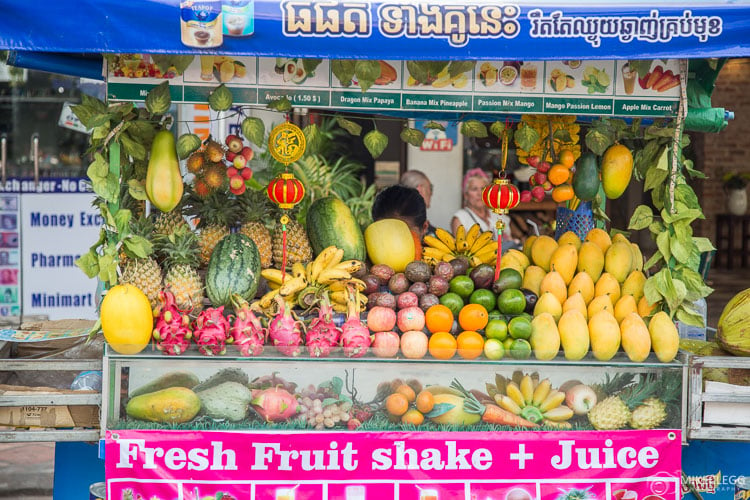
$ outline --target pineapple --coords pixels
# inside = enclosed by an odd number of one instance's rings
[[[156,241],[161,254],[165,256],[165,266],[167,270],[164,280],[164,286],[175,295],[176,303],[179,308],[185,310],[191,310],[194,314],[200,312],[203,307],[204,292],[202,281],[196,270],[199,260],[199,249],[196,235],[186,226],[177,228],[173,234],[159,236]]]
[[[123,270],[120,282],[127,284],[132,284],[143,292],[148,298],[153,309],[157,304],[158,293],[161,289],[163,276],[162,271],[156,260],[150,254],[144,258],[139,258],[127,251],[127,247],[125,245],[125,258],[123,264]],[[153,224],[146,217],[142,217],[131,223],[131,230],[133,234],[140,236],[149,241],[153,235]]]
[[[179,227],[184,226],[185,228],[189,228],[188,224],[182,215],[181,208],[181,204],[170,212],[158,212],[154,222],[154,233],[157,235],[168,235],[174,232]]]
[[[633,379],[625,375],[619,374],[610,380],[607,376],[607,381],[600,387],[605,394],[612,394],[612,388],[618,386],[622,387],[626,385],[618,394],[608,396],[594,406],[588,414],[589,422],[598,430],[615,430],[624,428],[630,423],[633,409],[640,406],[658,390],[659,385],[652,376],[642,376],[637,384],[623,384],[625,380]]]
[[[307,262],[312,260],[313,254],[311,246],[306,232],[303,226],[292,217],[286,226],[287,232],[287,267],[297,262]],[[282,265],[283,241],[282,225],[278,222],[274,228],[272,237],[273,241],[273,258],[275,266],[279,269]]]
[[[630,422],[630,426],[635,429],[652,429],[660,426],[667,418],[667,405],[680,405],[682,385],[681,374],[677,373],[665,373],[662,378],[659,384],[659,397],[651,397],[644,400],[642,405],[635,408],[631,415]]]
[[[200,261],[203,266],[207,265],[216,246],[222,239],[230,234],[230,228],[236,223],[238,210],[234,199],[221,194],[213,193],[203,198],[191,193],[186,204],[186,212],[190,215],[196,216],[199,220],[197,227],[199,229],[198,244],[200,251]]]
[[[239,199],[242,213],[243,223],[240,229],[240,233],[250,238],[255,243],[260,255],[262,269],[270,268],[272,266],[273,252],[272,241],[270,233],[263,222],[270,219],[271,208],[269,199],[264,191],[247,190]]]

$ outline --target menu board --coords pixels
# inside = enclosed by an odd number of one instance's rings
[[[187,103],[205,103],[211,90],[223,82],[232,92],[235,105],[266,105],[285,96],[295,106],[347,110],[479,113],[515,113],[658,117],[675,115],[679,102],[679,60],[654,60],[645,76],[631,70],[627,61],[604,60],[524,61],[491,60],[458,66],[446,66],[434,74],[424,73],[424,66],[415,61],[378,60],[379,74],[363,93],[356,76],[342,84],[330,60],[299,58],[266,58],[205,55],[197,56],[182,74],[171,71],[163,73],[151,62],[148,55],[121,55],[108,65],[108,94],[110,100],[144,100],[150,89],[166,78],[170,81],[172,101]]]
[[[20,316],[20,269],[19,228],[19,194],[0,194],[0,316]]]

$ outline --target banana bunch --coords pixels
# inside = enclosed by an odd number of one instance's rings
[[[537,372],[531,375],[516,371],[510,381],[501,375],[496,375],[495,385],[487,384],[488,393],[500,407],[534,423],[569,429],[570,425],[567,421],[574,415],[573,410],[564,405],[565,393],[552,388],[550,380],[546,379],[540,381]]]
[[[474,267],[482,263],[494,264],[497,254],[497,244],[493,239],[493,231],[481,232],[479,224],[475,224],[467,231],[463,225],[458,226],[455,237],[449,232],[440,228],[436,229],[436,236],[424,236],[423,260],[429,264],[434,265],[441,261],[449,261],[459,256],[467,256],[470,266]]]
[[[339,292],[346,294],[346,285],[351,284],[364,291],[365,283],[352,277],[352,273],[357,272],[361,267],[362,263],[357,260],[350,260],[342,261],[344,250],[331,245],[325,249],[313,260],[305,264],[300,262],[294,263],[290,273],[282,274],[282,270],[269,268],[262,270],[261,274],[267,281],[271,290],[258,300],[258,306],[262,311],[274,306],[274,298],[278,295],[282,297],[293,306],[297,305],[308,310],[320,300],[322,291],[327,290],[336,311],[339,303]],[[345,311],[346,298],[344,297],[341,303]]]

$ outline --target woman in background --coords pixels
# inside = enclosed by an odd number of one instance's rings
[[[508,240],[512,239],[510,228],[510,219],[507,215],[501,216],[490,210],[483,202],[482,195],[483,190],[491,181],[490,175],[480,168],[473,168],[466,172],[462,183],[463,201],[463,208],[455,213],[451,221],[451,230],[455,236],[459,224],[467,230],[477,222],[482,232],[493,231],[493,239],[497,240],[496,224],[501,218],[505,223],[503,239]]]

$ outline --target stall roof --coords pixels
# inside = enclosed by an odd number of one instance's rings
[[[368,1],[360,0],[321,1],[221,0],[29,0],[4,2],[0,25],[0,49],[26,51],[80,53],[219,53],[237,55],[318,57],[322,58],[524,60],[575,59],[638,59],[716,57],[740,57],[750,55],[750,0],[654,0],[650,1],[602,0],[498,2],[455,0]],[[181,5],[205,6],[200,15],[212,16],[211,11],[224,4],[224,22],[232,18],[227,9],[241,10],[244,4],[254,4],[252,36],[224,36],[220,46],[208,49],[188,46],[181,42],[182,14],[189,13]]]

